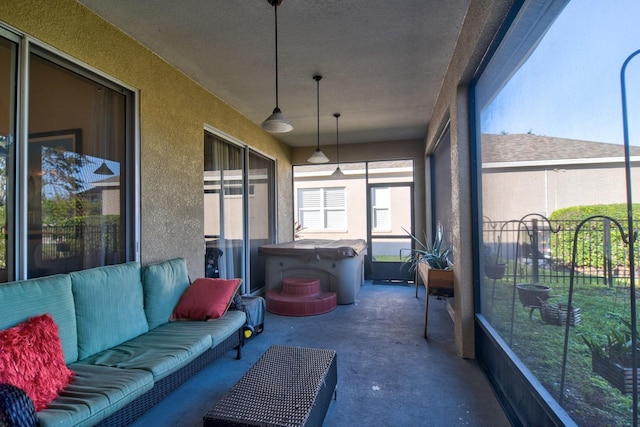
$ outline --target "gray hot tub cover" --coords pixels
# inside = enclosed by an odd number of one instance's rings
[[[302,239],[300,240],[277,244],[261,245],[258,250],[258,255],[297,256],[306,256],[313,255],[323,259],[336,259],[354,257],[358,256],[366,250],[367,244],[365,240],[361,239],[347,239],[335,240],[313,239]]]

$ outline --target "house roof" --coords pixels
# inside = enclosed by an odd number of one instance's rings
[[[624,158],[624,145],[607,143],[551,137],[529,134],[482,134],[482,163],[548,161],[611,158]],[[640,156],[640,147],[630,146],[630,156]]]

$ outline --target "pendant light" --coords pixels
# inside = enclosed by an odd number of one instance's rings
[[[103,175],[114,175],[114,173],[107,165],[104,159],[101,165],[101,166],[94,171],[94,174]]]
[[[319,99],[319,82],[323,77],[319,75],[315,75],[313,78],[316,80],[317,86],[317,147],[315,151],[312,155],[307,161],[311,163],[325,163],[330,162],[328,158],[320,149],[320,127],[319,122],[320,124]]]
[[[273,111],[273,113],[260,125],[264,130],[271,133],[284,133],[292,131],[293,127],[284,116],[279,108],[278,99],[278,47],[277,24],[277,8],[282,2],[282,0],[267,0],[269,4],[274,7],[275,23],[275,78],[276,100],[276,106]]]
[[[340,178],[344,177],[344,173],[342,172],[340,168],[339,155],[339,139],[338,120],[340,116],[340,113],[334,113],[333,115],[336,119],[336,144],[337,166],[335,170],[332,174],[331,176],[335,178]]]

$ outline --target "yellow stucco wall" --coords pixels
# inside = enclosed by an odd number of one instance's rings
[[[0,4],[0,22],[7,24],[23,35],[30,36],[135,89],[139,92],[141,219],[141,262],[145,264],[174,257],[186,257],[191,278],[204,275],[203,202],[203,126],[209,125],[239,140],[277,160],[278,192],[278,227],[280,240],[290,240],[292,236],[291,178],[290,149],[258,126],[135,41],[73,0],[3,0]]]
[[[429,154],[435,146],[447,120],[450,120],[451,142],[452,224],[454,259],[458,260],[454,266],[454,282],[455,296],[453,306],[455,312],[454,319],[455,340],[458,351],[462,357],[475,358],[474,321],[473,262],[471,211],[472,179],[470,172],[471,155],[470,150],[468,87],[493,39],[514,1],[510,0],[471,0],[467,14],[459,35],[458,41],[431,118],[425,142],[425,150]]]

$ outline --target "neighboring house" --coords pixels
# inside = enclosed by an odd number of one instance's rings
[[[99,181],[92,182],[91,184],[93,188],[83,193],[88,200],[94,200],[100,203],[102,215],[119,215],[120,211],[120,175],[115,175]]]
[[[484,220],[499,221],[517,220],[530,213],[535,213],[550,216],[555,210],[578,205],[626,203],[624,152],[623,145],[540,136],[531,134],[483,135],[482,137],[482,195]],[[640,188],[640,147],[630,147],[633,188]],[[505,186],[510,187],[508,192],[502,191]]]

